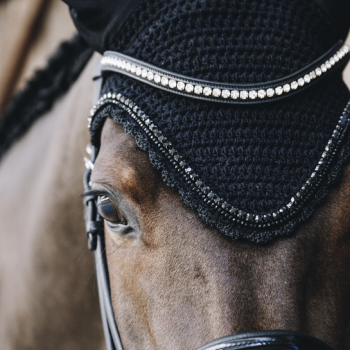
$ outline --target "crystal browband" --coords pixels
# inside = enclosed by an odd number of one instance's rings
[[[211,207],[226,218],[241,225],[257,228],[263,228],[272,227],[284,223],[294,216],[312,196],[326,174],[340,146],[342,140],[349,127],[350,119],[350,101],[349,101],[334,130],[313,172],[300,189],[290,200],[284,207],[267,214],[249,213],[234,207],[216,194],[209,188],[177,151],[172,144],[152,120],[131,100],[119,93],[112,92],[103,95],[93,107],[88,118],[88,128],[91,129],[92,124],[94,117],[99,110],[109,104],[116,105],[127,113],[144,131],[149,138],[169,160],[191,188],[201,197],[204,203]]]
[[[214,82],[191,78],[162,69],[117,52],[109,51],[105,52],[101,60],[100,65],[101,72],[106,71],[114,71],[133,78],[158,88],[177,94],[197,99],[234,104],[246,104],[266,102],[272,101],[286,97],[303,90],[331,72],[342,66],[347,62],[349,55],[349,46],[340,41],[336,45],[321,57],[301,70],[286,77],[276,80],[259,84],[229,84]]]

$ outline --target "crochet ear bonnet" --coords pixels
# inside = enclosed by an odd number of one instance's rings
[[[338,1],[339,9],[328,8],[329,2],[313,0],[174,0],[130,1],[129,7],[114,11],[122,1],[95,2],[88,12],[81,1],[69,1],[73,18],[81,34],[97,50],[105,53],[101,61],[103,82],[100,99],[91,112],[89,123],[92,144],[98,148],[101,129],[105,118],[112,118],[123,125],[126,133],[134,137],[138,145],[149,154],[151,164],[161,171],[163,180],[170,188],[179,193],[184,204],[193,210],[205,223],[232,238],[264,243],[276,237],[291,235],[299,225],[311,217],[319,204],[325,200],[331,187],[340,177],[343,166],[348,163],[350,155],[349,122],[349,91],[342,79],[342,71],[350,56],[348,47],[343,43],[350,25],[342,16],[345,1]],[[101,13],[93,24],[88,13]]]

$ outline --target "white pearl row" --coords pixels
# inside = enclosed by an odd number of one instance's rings
[[[270,98],[275,96],[285,94],[295,90],[309,83],[329,70],[347,54],[349,53],[350,49],[348,45],[344,44],[335,54],[321,65],[315,69],[296,80],[286,84],[272,88],[257,90],[238,90],[220,89],[215,87],[196,85],[177,79],[157,73],[153,69],[149,70],[145,68],[129,62],[123,59],[107,55],[101,58],[101,66],[111,66],[127,72],[140,78],[141,77],[146,81],[152,82],[156,84],[193,95],[203,95],[209,97],[238,100],[250,100]]]

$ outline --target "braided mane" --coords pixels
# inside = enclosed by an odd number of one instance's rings
[[[0,118],[0,161],[5,153],[29,128],[37,119],[50,109],[55,101],[68,90],[78,77],[92,55],[93,51],[78,34],[70,40],[62,43],[57,50],[48,61],[47,66],[43,69],[37,70],[34,75],[28,82],[23,90],[17,93],[13,98],[9,106]]]

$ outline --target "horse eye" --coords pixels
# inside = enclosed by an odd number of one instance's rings
[[[105,220],[113,224],[121,223],[122,224],[126,224],[124,219],[117,209],[116,208],[112,201],[108,197],[104,196],[99,196],[98,199],[98,205],[97,203],[99,213]]]

